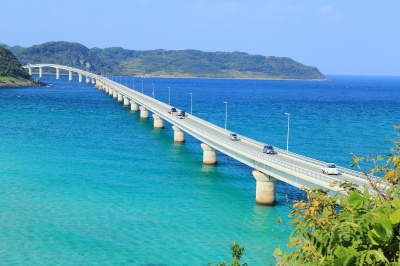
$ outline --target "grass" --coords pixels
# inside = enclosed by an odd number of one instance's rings
[[[15,81],[13,82],[17,81],[17,79],[13,77],[5,76],[0,76],[0,82],[7,82],[11,81],[11,82]]]

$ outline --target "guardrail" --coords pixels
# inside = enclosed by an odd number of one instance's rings
[[[207,127],[216,132],[222,132],[229,136],[230,131],[192,115],[189,118],[198,124],[191,123],[191,129],[184,126],[183,121],[177,121],[163,112],[170,109],[172,106],[124,86],[107,78],[82,70],[54,64],[38,64],[36,65],[29,65],[26,67],[53,67],[71,71],[100,80],[117,91],[141,105],[165,119],[169,122],[174,124],[178,123],[187,130],[191,132],[193,136],[198,138],[203,139],[200,135],[206,136],[204,140],[208,144],[215,143],[219,145],[222,152],[233,157],[244,157],[240,160],[251,167],[253,163],[252,160],[244,155],[247,154],[257,158],[259,163],[264,164],[265,161],[297,172],[310,177],[327,183],[331,183],[340,179],[330,177],[304,168],[267,155],[261,152],[264,145],[266,144],[242,135],[240,136],[242,140],[254,145],[255,147],[260,147],[260,151],[246,147],[242,144],[231,141],[227,138],[222,138],[216,134],[203,129]],[[291,152],[276,148],[279,153],[284,154],[293,158],[319,166],[324,166],[326,163],[321,161]],[[365,180],[362,173],[339,166],[339,170],[343,173]],[[226,147],[231,147],[243,153],[238,155],[233,150]],[[205,125],[203,128],[198,125]]]
[[[310,177],[327,183],[331,183],[335,181],[340,181],[340,179],[318,173],[290,163],[280,160],[268,156],[261,152],[246,148],[242,145],[237,144],[231,141],[226,138],[222,138],[203,129],[195,124],[191,123],[193,128],[192,130],[186,129],[187,131],[191,131],[193,136],[198,138],[197,132],[209,137],[208,138],[208,142],[218,142],[235,148],[236,149],[260,159],[261,164],[263,160],[280,166],[292,170]],[[171,106],[141,93],[133,90],[113,81],[108,80],[111,86],[116,90],[128,97],[133,95],[127,95],[130,94],[135,94],[136,99],[133,99],[151,111],[167,119],[170,123],[174,123],[178,122],[163,114],[163,111],[153,104],[155,103],[168,110],[172,107]],[[308,162],[322,167],[325,163],[320,161],[280,149],[277,149],[278,152],[282,153],[305,162]],[[230,131],[190,114],[190,118],[199,124],[202,124],[212,129],[220,132],[224,132],[229,135]],[[265,144],[250,138],[241,135],[241,139],[260,147],[260,151]],[[344,168],[342,172],[347,172],[354,176],[361,177],[361,173]],[[234,157],[234,152],[226,148],[220,152],[223,152],[233,157]],[[248,160],[245,164],[252,166],[251,160]]]
[[[212,140],[220,142],[232,147],[243,152],[259,158],[262,160],[272,163],[297,172],[324,182],[331,183],[339,180],[329,176],[320,174],[306,169],[280,160],[267,155],[258,151],[254,151],[253,149],[246,148],[238,142],[231,141],[226,138],[222,138],[216,135],[198,128],[195,130],[205,135],[209,136]],[[227,149],[223,151],[228,154],[234,151]],[[247,165],[251,166],[253,162],[248,161]],[[191,118],[193,119],[193,115]],[[259,162],[263,163],[262,161]]]

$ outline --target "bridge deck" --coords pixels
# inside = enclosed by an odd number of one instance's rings
[[[361,173],[340,167],[341,174],[336,176],[330,176],[321,173],[321,167],[326,163],[310,158],[279,149],[277,154],[267,154],[263,153],[263,148],[264,144],[255,140],[240,135],[240,141],[233,141],[229,139],[230,132],[222,128],[197,117],[189,114],[183,119],[179,119],[174,115],[169,113],[171,106],[106,78],[89,72],[74,68],[51,64],[38,64],[34,65],[23,66],[26,68],[33,67],[51,67],[76,72],[96,80],[106,85],[132,100],[189,134],[217,150],[251,167],[292,185],[298,187],[318,187],[334,191],[340,190],[337,186],[329,186],[333,181],[342,180],[347,180],[360,186],[360,188],[365,186],[369,187],[368,183]]]

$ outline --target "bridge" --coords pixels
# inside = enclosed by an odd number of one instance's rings
[[[245,136],[239,136],[239,141],[230,140],[230,131],[213,124],[190,114],[186,115],[182,118],[178,118],[179,109],[175,112],[171,112],[172,106],[115,82],[103,76],[79,69],[55,64],[36,64],[23,66],[32,74],[32,68],[39,68],[39,77],[42,77],[42,68],[56,68],[56,78],[59,79],[60,70],[67,71],[71,82],[73,73],[78,73],[80,83],[85,76],[87,83],[92,82],[96,88],[110,95],[125,106],[130,106],[132,112],[140,112],[140,118],[148,120],[151,111],[154,122],[154,128],[164,128],[165,121],[171,124],[174,131],[174,142],[185,142],[185,134],[189,134],[200,141],[203,152],[203,163],[212,165],[217,163],[219,152],[231,157],[249,166],[254,169],[252,173],[256,181],[256,202],[260,204],[273,205],[276,201],[276,180],[280,180],[296,187],[320,188],[328,190],[332,193],[341,190],[337,185],[331,185],[335,181],[348,181],[358,185],[362,190],[365,186],[370,187],[368,181],[364,178],[362,173],[338,166],[341,175],[327,175],[322,173],[321,168],[327,163],[276,148],[277,154],[266,154],[262,152],[265,144]]]

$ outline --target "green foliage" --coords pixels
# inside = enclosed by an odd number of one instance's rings
[[[91,50],[103,58],[114,61],[124,67],[124,71],[141,75],[177,76],[227,78],[227,77],[252,78],[291,79],[324,79],[324,76],[314,67],[308,67],[296,62],[289,58],[273,57],[267,57],[259,55],[250,55],[246,53],[235,52],[231,53],[225,52],[205,52],[197,50],[174,50],[170,51],[161,49],[148,51],[140,51],[126,50],[122,48],[112,48],[100,49],[96,48]]]
[[[23,69],[21,65],[13,54],[8,50],[0,46],[0,77],[11,77],[17,79],[19,78],[24,79],[30,79],[30,75]]]
[[[48,42],[40,45],[35,45],[29,48],[17,49],[15,51],[15,55],[21,62],[33,64],[38,63],[46,63],[59,64],[73,67],[95,72],[97,71],[112,72],[112,64],[110,66],[89,49],[81,44],[66,42]],[[54,69],[50,70],[54,72]]]
[[[247,266],[248,264],[246,263],[240,264],[240,260],[244,252],[244,248],[240,248],[239,244],[235,242],[230,245],[230,248],[232,252],[232,261],[230,265],[231,266]],[[225,266],[227,265],[226,262],[221,262],[223,263],[217,263],[216,266]],[[210,263],[209,261],[208,265],[212,265],[211,261]]]
[[[284,254],[277,248],[274,253],[279,265],[400,265],[400,188],[398,184],[400,171],[399,161],[400,151],[399,142],[396,138],[391,153],[386,156],[386,161],[381,155],[369,160],[375,163],[371,170],[363,172],[373,188],[373,193],[365,188],[362,192],[354,186],[346,182],[339,184],[343,191],[329,198],[326,191],[318,189],[305,189],[306,200],[294,201],[292,211],[289,216],[294,218],[290,223],[294,228],[290,237],[288,247],[296,249],[292,252]],[[365,158],[355,156],[353,166],[359,166]],[[378,173],[383,173],[386,183],[372,177]],[[396,131],[400,128],[395,126]]]
[[[326,78],[316,68],[303,65],[289,58],[255,55],[239,52],[205,52],[197,50],[162,50],[164,49],[141,51],[124,49],[120,47],[107,48],[103,49],[97,48],[90,49],[78,43],[62,42],[49,42],[39,45],[35,45],[29,48],[9,47],[20,61],[26,63],[47,63],[60,64],[93,71],[99,73],[108,73],[112,75],[160,76],[179,77],[237,78],[278,79],[314,79],[321,80]]]

